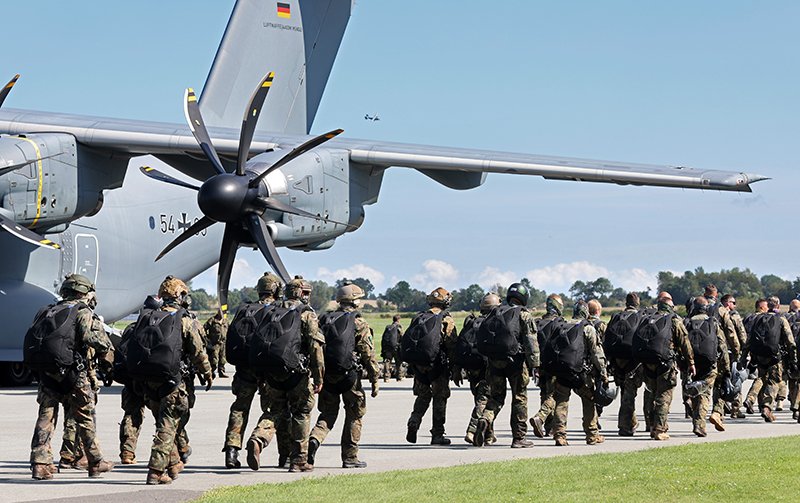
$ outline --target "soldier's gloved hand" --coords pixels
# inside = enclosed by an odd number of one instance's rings
[[[323,385],[320,381],[320,383],[314,383],[313,388],[313,392],[316,394],[320,393],[321,389],[322,390]]]
[[[213,381],[213,376],[211,372],[210,371],[205,374],[204,373],[203,379],[205,383],[205,390],[208,391],[211,389]]]
[[[694,364],[691,364],[688,369],[688,373],[690,377],[694,377],[696,374],[696,368]]]
[[[371,397],[374,398],[378,396],[379,390],[379,385],[378,381],[375,381],[371,382]]]
[[[463,382],[463,377],[462,372],[460,368],[454,368],[451,373],[451,379],[456,386],[460,387]]]

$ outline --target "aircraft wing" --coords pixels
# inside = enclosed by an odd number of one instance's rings
[[[751,192],[750,184],[769,177],[743,172],[696,169],[682,166],[639,164],[481,150],[429,146],[342,138],[341,136],[326,143],[326,147],[348,150],[352,162],[378,168],[401,167],[416,169],[451,188],[466,189],[477,187],[483,182],[487,173],[519,174],[540,176],[547,179],[613,183],[623,185],[637,185]],[[156,154],[188,175],[201,180],[214,173],[213,168],[202,160],[202,153],[187,126],[164,123],[100,118],[3,109],[0,113],[0,133],[19,134],[56,131],[73,134],[79,142],[92,147],[135,155]],[[272,148],[290,149],[311,137],[302,135],[258,133],[251,147],[251,156]],[[208,128],[213,144],[227,164],[237,155],[239,130],[224,128]]]

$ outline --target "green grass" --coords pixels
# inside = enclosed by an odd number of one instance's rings
[[[455,467],[358,475],[344,475],[309,478],[289,483],[220,488],[210,491],[197,501],[204,503],[244,501],[297,502],[345,500],[349,503],[387,501],[429,502],[450,501],[671,501],[751,501],[794,500],[800,491],[800,479],[794,475],[800,463],[800,436],[763,439],[740,440],[649,449],[630,453],[571,456],[465,465]]]

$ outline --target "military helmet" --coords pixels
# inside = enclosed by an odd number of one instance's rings
[[[452,301],[452,297],[451,293],[442,287],[438,287],[426,296],[426,300],[429,305],[432,306],[448,307]]]
[[[598,380],[593,397],[593,402],[598,405],[604,407],[609,406],[616,398],[618,394],[618,389],[615,385],[605,384],[600,380]]]
[[[529,289],[520,283],[512,283],[508,288],[506,296],[506,300],[510,305],[512,299],[516,300],[519,305],[523,306],[527,306],[530,296]]]
[[[305,296],[311,295],[312,287],[309,281],[304,280],[302,276],[296,275],[286,286],[286,297],[290,299],[301,299]]]
[[[337,289],[335,299],[338,303],[347,302],[351,303],[366,296],[363,289],[349,281],[344,281],[341,286]]]
[[[159,287],[158,294],[159,297],[169,299],[178,299],[189,294],[189,289],[183,281],[170,275],[164,279],[164,280]]]
[[[279,277],[271,272],[265,272],[263,276],[257,281],[256,290],[259,296],[270,294],[276,296],[283,285]]]
[[[489,293],[485,294],[480,303],[480,311],[489,311],[495,307],[499,306],[501,302],[500,298],[494,291]]]
[[[583,300],[579,300],[579,301],[575,303],[573,311],[573,319],[588,319],[589,315],[589,311],[587,303]]]
[[[555,294],[552,294],[546,298],[546,305],[547,311],[556,312],[559,316],[562,314],[564,305],[563,306],[563,301],[559,295]]]
[[[686,396],[690,398],[694,398],[700,395],[706,391],[707,385],[705,380],[696,380],[688,382],[684,385],[684,391]]]
[[[86,276],[79,274],[71,274],[66,276],[60,288],[60,295],[65,298],[81,297],[86,295],[90,292],[95,291],[95,286]]]

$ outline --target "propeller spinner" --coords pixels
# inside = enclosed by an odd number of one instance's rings
[[[229,283],[236,252],[241,242],[254,242],[274,271],[287,283],[291,278],[278,253],[263,217],[264,211],[269,210],[322,220],[328,220],[262,194],[260,183],[270,173],[303,154],[340,134],[343,130],[337,129],[316,137],[296,147],[257,176],[249,175],[244,170],[262,106],[272,84],[274,72],[263,78],[251,98],[243,119],[235,172],[229,173],[225,170],[213,145],[202,118],[195,94],[192,89],[187,89],[185,97],[185,114],[191,130],[201,149],[217,173],[204,181],[200,187],[184,182],[150,167],[142,167],[141,171],[148,177],[164,182],[196,190],[198,203],[204,217],[190,227],[165,247],[155,260],[158,260],[171,250],[197,233],[218,222],[225,224],[218,271],[217,286],[221,309],[226,314]]]

